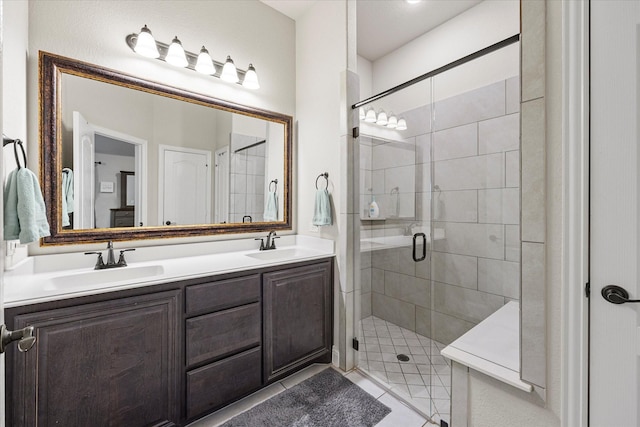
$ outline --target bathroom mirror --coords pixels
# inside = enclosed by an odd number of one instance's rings
[[[40,51],[41,177],[51,236],[44,239],[44,244],[84,243],[93,241],[196,236],[227,233],[255,232],[277,229],[291,229],[291,140],[292,120],[290,116],[241,105],[153,82],[105,68]],[[266,210],[267,199],[275,196],[277,209]]]

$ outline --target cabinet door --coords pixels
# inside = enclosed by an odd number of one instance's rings
[[[332,274],[331,261],[324,261],[317,264],[292,268],[263,274],[264,330],[264,382],[270,382],[314,361],[330,361],[331,351],[332,297]]]
[[[136,426],[170,426],[179,424],[178,362],[179,308],[180,292],[176,290],[97,303],[20,315],[15,318],[15,327],[35,326],[37,338],[34,348],[25,353],[12,353],[13,369],[9,368],[11,401],[8,411],[12,415],[9,426]]]

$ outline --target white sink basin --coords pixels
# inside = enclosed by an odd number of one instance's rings
[[[285,249],[280,249],[268,250],[252,253],[246,254],[247,257],[249,257],[260,260],[278,260],[291,259],[315,255],[313,253],[315,252],[299,248],[287,248]]]
[[[74,290],[79,288],[86,289],[96,288],[97,286],[127,280],[149,278],[164,274],[164,268],[160,265],[148,265],[150,266],[129,267],[131,266],[100,270],[94,270],[83,272],[73,273],[52,278],[45,286],[45,290],[54,290],[58,289],[65,290]]]

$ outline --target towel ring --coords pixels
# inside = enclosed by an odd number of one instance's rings
[[[25,167],[26,169],[27,163],[26,152],[25,152],[22,141],[19,139],[12,139],[8,138],[3,135],[3,147],[11,143],[13,144],[14,155],[18,169]],[[24,166],[21,166],[20,161],[18,156],[17,145],[19,145],[22,153],[23,160]]]
[[[316,181],[315,185],[317,190],[318,188],[318,180],[322,177],[324,177],[326,181],[326,188],[324,189],[328,189],[328,176],[329,176],[328,172],[324,172],[317,176]]]
[[[273,179],[275,180],[270,181],[268,188],[268,191],[272,192],[271,188],[271,184],[274,184],[274,190],[272,191],[276,191],[277,189],[278,179]]]

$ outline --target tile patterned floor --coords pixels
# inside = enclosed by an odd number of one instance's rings
[[[247,410],[287,389],[292,387],[324,369],[335,369],[326,364],[315,364],[265,388],[206,417],[191,424],[187,427],[215,427],[220,425],[242,412]],[[356,371],[345,372],[338,370],[348,379],[390,408],[392,412],[379,422],[375,427],[435,427],[427,419],[410,408],[402,402],[372,381]]]
[[[450,362],[439,354],[445,345],[376,317],[371,316],[361,320],[361,342],[358,354],[360,368],[376,379],[383,381],[388,388],[398,393],[423,413],[431,416],[434,421],[439,423],[441,419],[448,422],[450,417],[451,371]],[[411,359],[406,362],[398,361],[397,354],[405,354]]]

